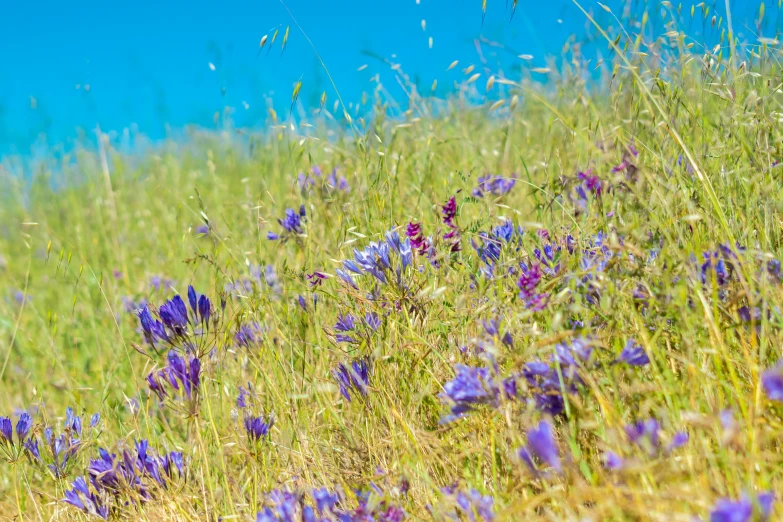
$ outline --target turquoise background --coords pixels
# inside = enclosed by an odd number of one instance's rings
[[[327,90],[330,109],[336,97],[312,49],[279,0],[242,1],[88,0],[71,2],[51,1],[2,2],[0,21],[0,154],[29,153],[44,144],[72,144],[81,128],[90,134],[98,123],[105,132],[132,128],[156,140],[189,124],[213,127],[213,114],[227,106],[236,108],[233,118],[237,126],[256,127],[265,119],[267,98],[271,97],[277,110],[287,115],[293,83],[302,78],[303,86],[300,99],[304,107],[317,106],[322,91]],[[569,35],[584,36],[587,21],[571,1],[520,2],[512,19],[510,0],[489,0],[486,18],[482,21],[481,0],[366,0],[334,0],[326,1],[288,0],[287,4],[325,62],[345,102],[356,101],[375,86],[369,80],[377,72],[395,99],[405,99],[388,66],[366,54],[372,53],[394,60],[426,93],[436,77],[442,93],[462,77],[460,69],[470,63],[481,65],[474,41],[482,36],[511,48],[512,52],[484,45],[481,50],[489,68],[514,76],[521,62],[514,53],[534,54],[531,66],[545,66],[545,56],[558,55]],[[747,40],[755,42],[753,18],[759,4],[744,2],[732,5],[735,29]],[[259,39],[280,25],[280,33],[273,49],[256,59]],[[612,23],[611,18],[592,1],[583,4],[604,23]],[[291,33],[286,51],[281,57],[280,44],[285,26],[291,24]],[[641,3],[608,2],[618,14],[624,7],[638,10]],[[694,35],[703,35],[700,23],[689,28]],[[446,73],[448,64],[459,58],[460,66]],[[721,13],[722,1],[711,8]],[[776,12],[770,25],[774,34]]]

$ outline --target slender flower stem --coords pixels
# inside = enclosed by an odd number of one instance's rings
[[[206,463],[205,468],[206,468],[207,480],[210,483],[209,492],[213,506],[216,506],[216,502],[215,498],[214,489],[212,486],[212,481],[209,462],[208,455],[205,449],[200,431],[200,424],[197,416],[196,415],[194,424],[196,432],[197,438],[204,463]]]
[[[233,513],[234,505],[231,493],[231,489],[228,482],[228,473],[223,453],[221,450],[220,455],[220,460],[223,476],[223,481],[225,490],[228,497],[228,501]],[[220,439],[212,412],[211,408],[211,404],[209,400],[207,400],[206,393],[206,388],[202,396],[207,407],[207,412],[214,437],[215,443],[219,445],[220,443]]]
[[[14,491],[18,513],[19,520],[24,520],[24,519],[19,492],[18,475],[18,467],[14,465],[13,478]]]

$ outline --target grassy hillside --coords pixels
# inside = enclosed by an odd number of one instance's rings
[[[639,35],[610,29],[603,62],[587,61],[572,44],[554,70],[523,80],[485,71],[446,100],[412,95],[401,118],[385,117],[389,101],[378,88],[373,116],[314,113],[309,124],[271,113],[267,132],[254,136],[236,130],[202,131],[129,155],[105,140],[97,150],[79,150],[41,165],[27,181],[3,169],[0,227],[0,414],[9,417],[0,439],[0,514],[15,520],[81,520],[98,516],[125,520],[450,520],[737,520],[766,519],[770,492],[783,491],[783,392],[781,286],[781,49],[776,41],[721,47],[706,51],[677,31],[677,22],[690,16],[671,7],[655,40],[640,21]],[[708,26],[713,15],[696,11]]]

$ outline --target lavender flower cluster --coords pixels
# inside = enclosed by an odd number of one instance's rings
[[[370,362],[368,358],[362,358],[347,364],[341,363],[331,372],[339,387],[340,392],[349,403],[352,399],[352,394],[357,394],[362,397],[367,397],[371,372]]]
[[[184,464],[182,452],[174,452],[158,455],[151,451],[146,439],[135,442],[133,449],[124,448],[119,456],[104,449],[99,449],[99,457],[90,461],[87,470],[87,477],[78,477],[72,484],[71,489],[65,492],[65,502],[88,514],[107,520],[111,512],[127,502],[133,503],[146,502],[154,498],[156,489],[167,489],[172,481],[185,475]]]
[[[349,313],[338,316],[334,329],[338,333],[334,336],[338,343],[347,343],[354,344],[359,343],[361,338],[369,339],[372,335],[380,327],[381,321],[380,317],[374,312],[367,312],[362,322],[358,322],[353,315]]]
[[[483,198],[485,194],[491,194],[497,197],[505,195],[512,190],[516,183],[516,174],[508,177],[497,175],[487,175],[479,177],[477,186],[472,190],[471,195],[478,198]]]
[[[267,232],[267,239],[272,240],[287,240],[304,233],[304,224],[307,218],[305,206],[301,204],[299,211],[292,209],[286,209],[284,217],[277,220],[282,230],[278,233],[271,231]]]
[[[197,400],[201,381],[201,362],[198,357],[188,354],[182,356],[172,349],[168,355],[168,365],[161,369],[149,373],[146,379],[150,390],[156,394],[161,401],[169,397],[189,401]]]
[[[309,173],[300,172],[297,179],[298,186],[303,195],[310,195],[315,189],[319,192],[322,198],[332,197],[338,194],[346,194],[350,192],[350,185],[344,175],[338,173],[338,168],[334,167],[327,176],[323,176],[322,169],[318,166],[313,166]]]
[[[211,301],[204,295],[198,296],[193,287],[188,286],[188,298],[189,308],[178,294],[160,306],[156,314],[151,313],[149,306],[145,306],[138,313],[140,323],[144,337],[148,344],[154,348],[161,344],[167,345],[173,348],[192,341],[194,337],[203,335],[205,331],[209,329],[213,310]]]
[[[81,417],[74,414],[73,409],[69,407],[66,411],[66,416],[62,431],[56,435],[52,426],[45,427],[43,431],[43,438],[33,435],[24,444],[25,448],[36,463],[48,469],[55,478],[61,478],[67,475],[74,463],[76,454],[88,443],[96,438],[101,416],[97,413],[92,416],[86,431],[83,427]]]
[[[367,489],[355,491],[355,506],[349,507],[351,503],[341,489],[331,490],[324,487],[312,489],[309,493],[302,491],[292,491],[285,489],[276,489],[267,494],[265,500],[266,507],[257,514],[256,522],[403,522],[407,517],[406,512],[393,501],[389,494],[372,482]]]
[[[405,288],[403,276],[413,262],[411,243],[409,239],[402,240],[397,232],[390,230],[382,241],[372,242],[362,250],[354,249],[354,260],[346,260],[342,262],[343,268],[335,270],[337,277],[355,289],[359,289],[354,276],[371,276],[375,282],[385,285],[391,284],[399,288]]]
[[[77,453],[88,443],[96,437],[100,421],[100,415],[96,413],[91,417],[88,427],[84,429],[81,417],[75,414],[73,409],[69,407],[66,411],[65,420],[61,432],[57,434],[53,426],[44,426],[42,432],[34,427],[32,416],[27,412],[22,412],[16,423],[15,429],[10,417],[0,417],[0,450],[8,462],[15,462],[25,455],[33,462],[49,472],[58,479],[66,476],[71,469]]]

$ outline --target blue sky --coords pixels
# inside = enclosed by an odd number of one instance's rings
[[[67,143],[78,136],[77,128],[92,130],[98,122],[104,130],[121,130],[135,123],[141,132],[155,138],[165,137],[167,125],[175,129],[189,123],[210,126],[214,112],[228,105],[237,108],[236,123],[249,127],[263,121],[265,97],[272,94],[278,107],[285,106],[295,81],[303,79],[301,102],[314,105],[325,89],[331,103],[336,97],[311,48],[279,0],[191,0],[187,2],[168,0],[81,0],[77,2],[43,1],[6,3],[0,23],[0,153],[27,152],[43,132],[49,143]],[[356,101],[373,86],[368,79],[377,72],[385,73],[384,84],[395,89],[386,66],[362,53],[367,51],[386,57],[394,56],[410,76],[429,86],[436,77],[444,87],[461,76],[459,70],[444,72],[450,62],[460,58],[461,66],[479,62],[473,41],[480,35],[535,56],[534,65],[542,66],[546,55],[556,54],[570,34],[583,34],[586,22],[571,1],[532,2],[521,0],[512,21],[505,0],[488,0],[487,18],[482,22],[480,0],[329,0],[325,1],[287,0],[287,5],[320,53],[345,101]],[[259,39],[277,26],[281,27],[276,48],[256,59]],[[733,6],[737,27],[750,18],[757,4],[744,2]],[[281,57],[279,46],[285,26],[292,25],[287,49]],[[504,64],[513,65],[513,54],[500,52]],[[490,62],[497,63],[496,50],[484,48]],[[584,5],[595,10],[597,3],[584,1]],[[618,10],[620,2],[608,2]]]

